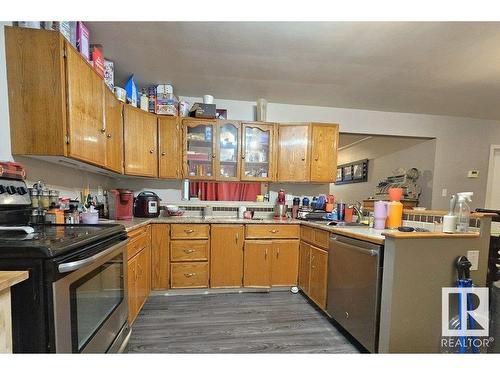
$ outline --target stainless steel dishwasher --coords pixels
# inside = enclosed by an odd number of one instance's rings
[[[367,242],[333,234],[330,238],[328,265],[328,288],[327,313],[333,318],[370,352],[377,352],[378,342],[378,333],[380,302],[380,288],[382,272],[382,246]]]

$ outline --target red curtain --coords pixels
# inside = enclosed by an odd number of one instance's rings
[[[217,182],[190,182],[189,187],[189,193],[190,197],[196,196],[201,200],[226,201],[256,201],[256,196],[261,194],[261,184],[259,183],[223,182],[225,183]]]

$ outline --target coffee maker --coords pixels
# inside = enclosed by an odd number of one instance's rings
[[[280,189],[276,202],[274,210],[274,218],[280,220],[278,219],[286,218],[287,216],[287,207],[285,197],[285,191],[282,189]]]
[[[133,204],[134,200],[133,191],[126,189],[113,189],[108,191],[108,203],[109,219],[116,220],[129,220],[133,218]]]

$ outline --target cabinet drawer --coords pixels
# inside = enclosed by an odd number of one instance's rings
[[[329,243],[330,232],[323,230],[310,227],[303,225],[302,224],[300,232],[301,235],[300,240],[307,242],[323,249],[328,249]]]
[[[209,246],[209,240],[178,240],[176,241],[172,241],[170,245],[170,259],[172,262],[183,261],[197,261],[208,260]]]
[[[150,245],[151,237],[151,227],[152,226],[148,225],[141,228],[135,230],[128,233],[130,240],[127,246],[127,255],[128,259],[130,259],[143,249]]]
[[[246,226],[246,238],[299,238],[299,225],[288,225],[286,224],[268,225],[251,224]]]
[[[209,239],[209,224],[171,224],[171,239]]]
[[[187,263],[171,263],[171,288],[207,288],[209,283],[209,271],[208,262],[191,262]]]

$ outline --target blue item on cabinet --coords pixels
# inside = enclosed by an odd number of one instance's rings
[[[131,104],[135,107],[137,107],[137,103],[138,95],[137,88],[134,81],[134,75],[132,75],[127,82],[125,86],[127,102]]]

